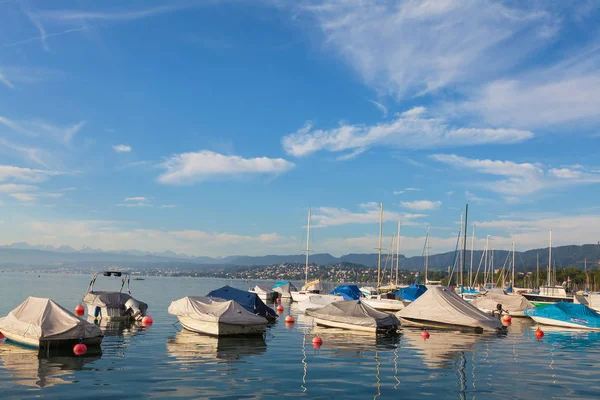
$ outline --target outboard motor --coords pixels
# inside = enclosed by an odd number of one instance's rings
[[[124,304],[126,311],[130,313],[131,317],[136,320],[140,320],[145,316],[148,306],[147,304],[138,300],[131,298]]]

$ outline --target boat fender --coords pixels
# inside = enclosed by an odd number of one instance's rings
[[[98,306],[96,306],[94,310],[94,317],[99,317],[101,312],[101,308]]]

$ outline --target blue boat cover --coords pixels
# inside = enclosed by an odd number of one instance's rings
[[[507,293],[511,293],[513,292],[513,288],[511,284],[509,287],[505,289],[506,294]]]
[[[401,297],[404,301],[414,301],[420,296],[427,291],[426,285],[412,284],[407,287],[401,288],[396,292],[394,294]]]
[[[355,285],[343,285],[335,288],[335,289],[329,293],[333,295],[338,295],[342,296],[346,300],[358,300],[362,297],[362,293],[359,288]]]
[[[563,302],[553,304],[525,310],[524,313],[529,316],[534,316],[551,319],[564,322],[572,323],[590,328],[600,328],[600,314],[586,306],[582,304],[576,304]]]
[[[232,300],[240,304],[245,309],[253,314],[256,314],[271,320],[277,319],[277,315],[273,309],[268,306],[261,300],[257,294],[231,287],[227,285],[219,289],[214,290],[208,293],[206,297],[212,297],[221,298],[227,300]]]
[[[468,294],[477,295],[481,294],[479,291],[471,287],[466,287],[460,286],[460,293],[463,294]]]

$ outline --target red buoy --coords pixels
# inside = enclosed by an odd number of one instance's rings
[[[429,339],[430,337],[430,333],[426,330],[422,332],[421,335],[423,339]]]
[[[79,343],[81,344],[76,344],[73,349],[74,354],[77,355],[82,355],[86,353],[87,351],[87,347],[85,344]]]
[[[537,329],[535,334],[538,339],[542,338],[544,336],[544,332],[540,329],[539,328]]]
[[[151,316],[144,316],[142,320],[142,325],[145,326],[151,326],[153,324],[153,320]]]
[[[274,301],[278,304],[281,303],[281,298],[277,297],[279,298],[276,298],[276,301]]]
[[[278,312],[282,312],[284,311],[284,307],[282,305],[278,305],[276,308],[276,309]]]
[[[511,315],[507,314],[505,314],[502,318],[502,322],[511,322],[512,320],[512,319]]]
[[[285,322],[290,323],[294,323],[295,321],[294,317],[291,315],[289,315],[285,317]]]
[[[4,337],[4,336],[0,331],[0,339],[3,339]]]
[[[76,316],[83,316],[85,312],[85,310],[84,306],[81,305],[77,305],[75,309],[75,312]]]
[[[323,342],[321,338],[317,336],[312,339],[312,343],[314,348],[318,349],[322,346]]]

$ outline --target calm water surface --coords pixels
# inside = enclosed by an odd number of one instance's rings
[[[181,331],[175,317],[166,313],[170,302],[186,295],[202,295],[225,284],[244,289],[251,285],[244,282],[209,279],[148,277],[143,281],[132,281],[132,295],[149,304],[149,313],[154,317],[154,325],[148,328],[116,326],[107,326],[101,353],[82,357],[66,355],[39,356],[37,352],[0,342],[0,398],[167,398],[172,397],[226,399],[275,397],[384,399],[389,398],[542,399],[555,398],[567,399],[600,398],[600,382],[597,378],[600,361],[600,333],[546,330],[546,335],[538,342],[532,322],[515,320],[506,335],[480,335],[432,330],[430,339],[424,342],[419,331],[405,328],[397,338],[377,338],[368,335],[313,328],[311,319],[291,308],[297,322],[290,326],[280,321],[270,328],[264,338],[219,340]],[[91,277],[80,275],[5,273],[0,274],[0,315],[5,315],[28,296],[50,297],[72,311],[78,305]],[[310,340],[318,332],[324,343],[320,349],[314,349]],[[97,288],[117,287],[118,282],[105,279],[108,284]],[[286,313],[290,312],[290,305],[285,303]]]

